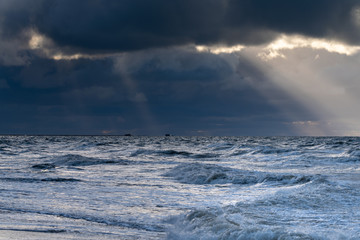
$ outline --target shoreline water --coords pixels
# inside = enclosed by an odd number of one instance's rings
[[[35,136],[31,137],[17,136],[0,136],[0,223],[0,239],[200,239],[350,239],[360,239],[360,199],[359,186],[360,138],[273,137],[143,137]]]

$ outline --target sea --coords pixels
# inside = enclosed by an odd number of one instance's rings
[[[360,138],[352,137],[182,137],[178,136],[160,137],[134,136],[0,136],[0,239],[182,239],[248,239],[252,240],[333,239],[360,239]]]

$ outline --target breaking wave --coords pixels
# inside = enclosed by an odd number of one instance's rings
[[[300,232],[296,230],[289,230],[283,227],[279,227],[263,224],[255,224],[255,222],[247,221],[248,220],[240,215],[242,214],[232,214],[223,209],[214,207],[213,208],[199,209],[193,210],[185,215],[174,217],[168,221],[173,224],[173,228],[169,229],[167,238],[173,240],[187,239],[190,240],[200,239],[207,240],[226,239],[243,240],[312,240],[320,240],[327,239],[329,238],[319,236],[315,233]],[[343,239],[341,234],[334,234],[338,235],[333,239]]]
[[[17,228],[0,228],[0,231],[12,231],[23,232],[27,232],[44,233],[63,233],[67,232],[67,230],[61,229],[47,229],[35,228],[31,229]]]
[[[193,184],[225,184],[229,183],[236,184],[246,184],[269,183],[275,183],[282,184],[301,184],[306,183],[311,181],[317,177],[311,176],[298,175],[288,174],[278,174],[261,172],[249,171],[224,167],[218,165],[212,164],[191,163],[187,164],[181,164],[175,167],[164,175],[164,176],[173,178],[182,183]]]
[[[111,226],[116,226],[136,229],[155,232],[163,232],[164,230],[162,226],[151,224],[146,224],[137,222],[125,221],[120,220],[122,219],[116,218],[107,217],[88,215],[89,214],[74,213],[56,212],[39,210],[23,209],[8,208],[4,207],[0,207],[0,210],[3,210],[12,212],[29,213],[33,213],[43,215],[55,216],[60,217],[78,220],[83,220],[91,222],[103,224]]]
[[[168,239],[227,239],[276,240],[280,239],[289,240],[301,240],[358,239],[358,233],[352,230],[357,222],[351,212],[348,212],[348,206],[358,201],[359,196],[356,190],[327,181],[323,181],[310,185],[304,185],[293,188],[285,188],[250,201],[242,201],[232,205],[222,206],[216,206],[193,209],[187,213],[169,218],[168,222],[173,225],[168,231]],[[324,228],[320,227],[335,223],[343,223],[352,223],[348,230],[343,230]],[[325,218],[318,218],[318,216],[329,212],[333,212]],[[308,214],[305,222],[304,219],[304,214]]]
[[[351,149],[347,151],[348,154],[350,158],[346,160],[351,161],[360,161],[360,149]]]
[[[15,182],[27,183],[42,182],[77,182],[81,181],[81,180],[73,178],[0,178],[0,181]]]
[[[280,148],[266,147],[262,147],[261,149],[257,150],[254,151],[253,154],[263,154],[267,155],[274,154],[279,154],[288,153],[294,151],[293,149],[284,149]]]
[[[104,159],[88,157],[72,154],[66,154],[68,155],[59,156],[54,158],[50,161],[45,163],[35,164],[31,167],[37,169],[50,169],[61,166],[75,167],[80,166],[87,166],[103,164],[118,164],[125,165],[130,164],[130,161],[120,159],[118,160]]]
[[[200,159],[207,158],[211,158],[218,157],[219,155],[215,153],[196,153],[185,151],[180,151],[171,149],[165,150],[157,150],[143,149],[139,149],[131,153],[130,157],[135,157],[143,155],[152,155],[167,156],[171,157],[174,156],[199,158]]]

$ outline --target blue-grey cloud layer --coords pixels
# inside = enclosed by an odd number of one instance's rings
[[[230,44],[238,43],[255,44],[271,41],[279,33],[295,33],[318,37],[329,37],[353,43],[359,43],[360,38],[355,8],[360,4],[359,0],[348,0],[344,1],[334,0],[297,0],[293,1],[285,0],[180,0],[167,1],[163,0],[108,0],[104,1],[92,0],[36,0],[32,1],[14,0],[2,11],[3,19],[3,36],[8,37],[20,36],[25,28],[33,28],[51,38],[61,47],[86,51],[125,51],[186,44],[188,43],[205,44],[223,43]]]
[[[290,130],[283,123],[284,119],[281,112],[268,103],[266,99],[243,80],[249,76],[260,83],[268,81],[263,74],[244,60],[235,70],[223,59],[217,55],[176,50],[166,50],[159,52],[142,52],[118,59],[57,61],[44,59],[35,59],[27,66],[3,67],[1,77],[4,87],[0,89],[1,112],[0,129],[2,133],[100,134],[104,130],[109,130],[113,134],[122,134],[129,132],[136,134],[162,134],[169,132],[174,134],[197,135],[207,134],[218,135],[286,135]],[[294,111],[302,110],[294,102],[290,103],[285,94],[275,87],[269,86],[268,91],[294,107]],[[122,75],[117,68],[119,60],[127,70],[127,76]],[[127,81],[133,81],[137,89],[129,89]],[[146,97],[139,100],[134,96],[139,92]],[[148,122],[149,116],[154,121]],[[148,112],[143,111],[144,106]]]
[[[294,1],[276,0],[272,1],[248,0],[181,0],[167,1],[127,0],[117,1],[80,0],[76,1],[64,0],[7,0],[0,2],[0,42],[8,44],[0,47],[0,52],[10,52],[9,57],[0,59],[0,133],[55,134],[100,134],[105,130],[117,135],[129,132],[137,134],[162,134],[167,133],[194,135],[202,134],[223,135],[283,135],[294,134],[287,124],[283,112],[273,106],[264,96],[276,96],[277,100],[305,119],[311,119],[307,112],[280,89],[269,82],[265,73],[243,56],[236,56],[236,62],[210,53],[198,53],[187,44],[241,44],[254,45],[269,42],[281,33],[300,34],[316,37],[330,38],[356,45],[360,40],[355,14],[360,1],[310,0]],[[104,58],[54,61],[28,48],[29,30],[40,33],[53,41],[55,48],[64,53],[101,54],[105,53],[120,54]],[[261,86],[264,92],[259,92],[253,85]]]

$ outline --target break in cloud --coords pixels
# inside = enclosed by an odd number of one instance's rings
[[[241,44],[251,45],[266,43],[276,38],[279,33],[304,35],[319,38],[331,38],[351,44],[358,44],[360,40],[359,30],[360,24],[360,18],[359,1],[355,0],[340,1],[336,0],[319,0],[315,1],[307,0],[298,1],[278,0],[269,1],[259,0],[176,0],[172,1],[158,0],[151,1],[137,0],[108,1],[88,0],[71,1],[67,0],[36,0],[32,1],[16,0],[2,0],[1,5],[2,38],[7,39],[26,38],[30,31],[36,32],[50,39],[65,52],[73,52],[90,53],[99,52],[106,53],[116,51],[124,52],[159,47],[177,46],[186,44],[207,45],[223,43],[228,45]]]
[[[176,0],[172,1],[158,0],[110,0],[106,1],[92,0],[1,0],[0,6],[0,110],[2,115],[0,133],[85,134],[122,134],[126,132],[137,134],[161,134],[167,133],[191,135],[358,135],[360,116],[351,110],[360,100],[356,93],[359,85],[357,81],[360,39],[360,1],[356,0],[301,0],[297,1],[281,0]]]

